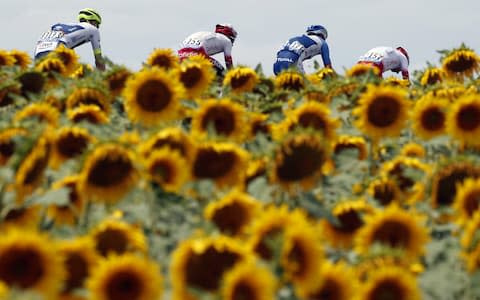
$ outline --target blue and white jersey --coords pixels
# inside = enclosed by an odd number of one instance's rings
[[[324,65],[331,65],[328,43],[320,37],[316,35],[303,35],[301,36],[293,37],[287,41],[277,53],[277,62],[287,62],[293,64],[297,64],[298,69],[303,73],[303,61],[311,58],[315,56],[321,54]]]
[[[61,44],[63,44],[68,48],[72,49],[90,41],[95,55],[101,55],[100,38],[100,34],[98,28],[87,22],[82,22],[80,23],[58,23],[50,27],[50,30],[42,34],[37,43],[34,55],[36,56],[41,53],[52,51]]]

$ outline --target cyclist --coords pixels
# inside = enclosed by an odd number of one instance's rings
[[[383,73],[387,71],[391,71],[397,73],[401,72],[403,79],[409,80],[409,73],[408,69],[409,63],[409,56],[407,51],[402,47],[395,48],[382,46],[380,47],[376,47],[370,50],[358,59],[358,64],[366,64],[371,65],[379,70],[380,77],[383,77]]]
[[[223,52],[226,68],[230,70],[233,66],[232,51],[233,44],[237,36],[237,32],[231,24],[217,24],[215,28],[215,32],[209,32],[203,31],[194,33],[189,36],[182,42],[181,47],[178,51],[178,55],[181,60],[193,55],[202,55],[209,59],[219,76],[223,75],[224,69],[221,63],[211,56]]]
[[[274,74],[277,75],[283,70],[293,67],[297,68],[299,72],[304,73],[303,62],[305,60],[320,54],[322,58],[325,67],[332,69],[332,64],[330,58],[328,45],[326,41],[328,34],[327,29],[321,25],[312,25],[307,27],[306,34],[292,38],[287,41],[277,53],[276,61],[273,66]]]
[[[103,61],[100,44],[100,39],[99,26],[102,21],[101,17],[98,12],[90,8],[85,8],[80,11],[78,15],[78,23],[58,23],[51,26],[50,30],[42,34],[37,43],[35,50],[34,56],[36,60],[42,58],[62,44],[68,48],[73,49],[85,43],[90,42],[92,45],[96,67],[100,70],[105,70],[105,65]]]

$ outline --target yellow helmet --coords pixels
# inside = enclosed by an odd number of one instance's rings
[[[90,21],[95,21],[99,24],[101,24],[102,20],[100,14],[94,10],[90,8],[85,8],[80,11],[78,15],[78,19],[79,21],[83,20]]]

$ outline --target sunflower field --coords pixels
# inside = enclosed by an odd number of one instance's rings
[[[480,57],[463,43],[459,48],[442,51],[440,61],[415,72],[411,82],[392,77],[383,79],[366,65],[356,65],[341,75],[330,69],[317,69],[307,76],[288,69],[276,77],[265,76],[260,67],[237,66],[218,79],[209,61],[197,55],[180,62],[172,49],[154,49],[138,72],[111,62],[103,73],[82,62],[72,49],[59,48],[36,63],[26,52],[0,49],[0,299],[45,300],[161,300],[234,300],[307,299],[355,300],[480,299]]]

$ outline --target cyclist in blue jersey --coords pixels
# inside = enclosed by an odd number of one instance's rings
[[[273,67],[275,75],[277,75],[283,70],[294,67],[300,72],[304,74],[303,61],[320,54],[322,58],[325,68],[332,68],[332,64],[330,58],[328,45],[326,41],[328,33],[325,27],[321,25],[310,25],[307,29],[305,34],[291,38],[287,41],[277,53],[277,57]]]
[[[100,70],[105,70],[105,65],[103,61],[100,43],[100,39],[99,26],[102,21],[101,16],[94,10],[90,8],[86,8],[79,11],[78,18],[79,23],[58,23],[51,26],[50,30],[42,34],[37,43],[35,50],[34,56],[36,60],[42,58],[62,44],[68,48],[73,49],[88,42],[92,44],[96,67]]]

